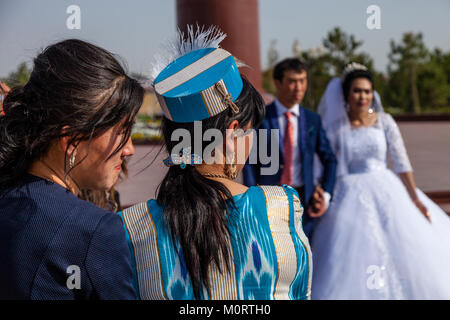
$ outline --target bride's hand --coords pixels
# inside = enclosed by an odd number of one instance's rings
[[[413,200],[414,203],[419,210],[425,217],[431,224],[431,221],[430,214],[428,210],[424,205],[419,199],[415,199],[417,200]]]

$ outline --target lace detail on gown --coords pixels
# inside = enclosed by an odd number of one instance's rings
[[[387,167],[388,153],[393,165],[393,171],[397,173],[412,171],[412,169],[400,131],[392,116],[381,112],[378,116],[379,118],[374,126],[366,127],[361,127],[350,129],[350,137],[346,138],[347,143],[341,152],[345,152],[348,154],[347,173],[358,173],[367,172],[371,170],[385,168]]]
[[[312,299],[450,299],[450,244],[450,220],[446,214],[419,190],[417,190],[419,197],[430,210],[433,222],[429,224],[413,203],[405,187],[397,175],[388,168],[388,154],[396,173],[412,170],[400,132],[392,117],[388,114],[380,113],[375,125],[368,127],[349,128],[345,131],[328,132],[328,136],[343,134],[343,139],[334,139],[333,147],[336,153],[342,152],[343,156],[338,159],[345,159],[341,173],[337,180],[333,198],[329,208],[316,226],[311,240],[314,265],[312,291]],[[371,282],[375,275],[369,271],[376,269],[380,271],[378,281]],[[339,141],[343,141],[343,145],[336,145]]]
[[[412,171],[412,167],[409,160],[400,131],[397,125],[391,115],[383,113],[381,116],[381,121],[382,119],[387,142],[389,153],[394,166],[393,171],[397,173],[404,172]]]
[[[346,167],[349,174],[361,174],[375,172],[381,170],[388,170],[387,165],[387,151],[389,151],[392,160],[396,166],[405,168],[409,161],[397,126],[393,127],[391,123],[386,124],[382,115],[380,121],[377,121],[376,125],[369,127],[361,127],[352,129],[345,148],[350,160]],[[388,277],[384,274],[380,283],[380,287],[377,291],[380,299],[405,299],[401,282],[397,268],[392,258],[393,252],[390,252],[389,239],[388,240],[384,231],[390,229],[391,219],[388,211],[378,210],[378,203],[374,202],[372,191],[367,189],[365,181],[356,178],[350,185],[352,189],[346,188],[343,190],[336,190],[335,203],[341,203],[344,197],[350,192],[358,195],[360,207],[357,214],[362,214],[366,217],[370,234],[375,251],[379,253],[378,262],[382,274],[385,270],[389,270]],[[389,199],[390,195],[386,189],[380,188],[377,192],[380,199]],[[396,140],[392,143],[387,141],[388,136]],[[381,176],[373,176],[372,179],[378,180]],[[341,188],[342,184],[338,184],[337,189]]]

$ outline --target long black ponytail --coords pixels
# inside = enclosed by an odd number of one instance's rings
[[[192,282],[195,298],[200,298],[201,287],[208,288],[208,269],[211,263],[215,264],[222,273],[226,270],[220,270],[220,262],[223,261],[229,272],[230,266],[230,255],[228,221],[229,217],[227,200],[231,200],[231,205],[234,206],[231,193],[223,184],[203,176],[193,165],[186,165],[185,170],[176,165],[171,167],[159,187],[157,199],[159,205],[163,206],[163,214],[171,233],[174,244],[178,241],[181,247],[184,260]],[[247,80],[243,77],[243,90],[235,103],[240,109],[239,113],[235,114],[228,108],[219,114],[202,121],[202,133],[209,129],[219,129],[224,136],[228,126],[233,120],[237,120],[242,129],[249,123],[255,128],[262,122],[265,114],[265,106],[262,97]],[[194,134],[194,123],[176,123],[164,118],[162,126],[162,131],[166,148],[170,152],[176,143],[170,140],[173,131],[180,128],[188,130],[193,138]]]

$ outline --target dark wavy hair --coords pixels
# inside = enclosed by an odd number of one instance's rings
[[[372,74],[369,71],[365,70],[355,70],[346,75],[342,85],[343,93],[345,101],[348,101],[348,97],[350,92],[351,86],[353,81],[358,78],[364,78],[370,81],[372,86],[372,90],[374,90],[374,82]]]
[[[70,39],[48,46],[34,60],[34,66],[29,81],[22,87],[13,88],[6,97],[3,108],[5,115],[0,117],[0,189],[4,189],[15,185],[27,171],[33,162],[47,154],[51,145],[55,140],[65,136],[70,137],[69,144],[76,146],[82,141],[90,141],[115,125],[123,121],[123,129],[125,133],[121,142],[111,156],[119,151],[126,143],[129,138],[136,115],[143,102],[144,89],[138,82],[128,76],[121,65],[111,53],[95,45],[77,39]],[[67,151],[63,163],[67,163]],[[65,167],[65,176],[70,171]]]
[[[224,261],[228,272],[230,267],[230,257],[228,221],[229,217],[227,199],[234,205],[231,193],[223,184],[203,176],[193,165],[186,165],[185,169],[181,169],[180,166],[172,166],[159,186],[157,201],[159,205],[163,206],[163,215],[171,233],[174,246],[178,239],[182,252],[180,258],[184,260],[192,282],[195,297],[199,299],[202,286],[208,289],[208,281],[207,274],[210,264],[214,263],[220,271],[220,260]],[[247,80],[243,77],[243,89],[235,103],[240,109],[239,113],[234,114],[230,107],[215,116],[202,120],[202,135],[206,130],[214,128],[220,130],[224,136],[228,126],[232,121],[237,120],[241,129],[250,123],[253,128],[258,127],[264,118],[265,112],[265,105],[261,96]],[[171,136],[173,131],[180,128],[187,129],[194,138],[194,123],[177,123],[164,118],[162,124],[162,131],[166,148],[169,153],[178,142],[171,141]],[[191,146],[195,145],[192,139]],[[202,144],[202,150],[206,147]]]
[[[302,73],[303,71],[307,72],[307,68],[306,64],[301,61],[300,59],[296,58],[287,58],[277,63],[274,68],[273,75],[274,80],[278,80],[282,82],[284,75],[285,71],[292,70],[298,73]]]

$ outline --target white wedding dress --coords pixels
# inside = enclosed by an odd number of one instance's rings
[[[395,172],[404,172],[412,170],[398,127],[390,115],[381,112],[375,125],[371,127],[349,128],[343,139],[330,141],[336,152],[345,152],[346,163],[342,163],[345,173],[337,178],[332,201],[328,210],[316,226],[311,242],[314,266],[312,289],[312,299],[450,299],[450,218],[421,191],[416,190],[420,199],[430,212],[432,223],[428,222],[413,203],[405,187]],[[392,164],[394,172],[388,168],[387,154]],[[340,141],[344,141],[344,145],[335,145]],[[333,136],[333,130],[327,134]]]

